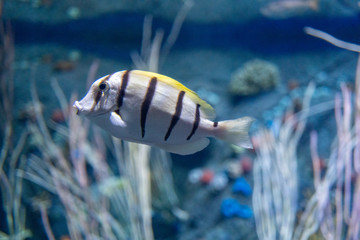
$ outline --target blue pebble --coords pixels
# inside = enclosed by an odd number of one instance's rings
[[[221,212],[223,216],[227,218],[236,217],[245,218],[247,219],[252,217],[253,215],[251,208],[245,205],[241,205],[238,201],[232,198],[228,198],[224,199],[221,205]]]
[[[253,216],[253,212],[251,208],[245,205],[241,205],[241,209],[237,212],[237,216],[241,218],[249,219],[250,218]]]
[[[232,192],[235,193],[241,193],[246,196],[250,196],[252,193],[252,189],[248,182],[247,182],[245,178],[241,177],[236,180],[232,187]]]
[[[229,198],[227,198],[223,200],[221,206],[221,212],[225,217],[230,218],[237,215],[237,212],[239,212],[239,205],[240,205],[235,199]]]

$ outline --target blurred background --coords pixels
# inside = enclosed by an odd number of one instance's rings
[[[360,209],[353,199],[357,199],[360,165],[357,161],[359,149],[356,104],[356,86],[357,53],[341,49],[305,33],[303,27],[311,27],[326,32],[339,39],[356,44],[360,41],[360,2],[356,0],[133,0],[1,0],[1,6],[1,70],[1,140],[0,179],[2,207],[0,211],[0,239],[227,239],[359,239],[359,215],[354,209]],[[252,133],[255,150],[240,149],[213,139],[209,147],[194,155],[180,156],[114,139],[85,119],[77,117],[71,107],[73,102],[83,97],[93,81],[105,75],[127,69],[151,70],[172,77],[191,89],[215,108],[218,121],[247,116],[256,118]],[[345,154],[338,149],[347,149]]]

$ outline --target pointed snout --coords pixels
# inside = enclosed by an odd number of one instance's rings
[[[76,114],[78,115],[82,112],[83,108],[80,104],[80,102],[79,101],[75,101],[73,105],[73,106],[76,110],[77,111]]]

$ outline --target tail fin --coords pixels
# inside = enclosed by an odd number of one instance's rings
[[[242,117],[244,118],[240,118],[233,120],[222,121],[218,123],[219,127],[219,131],[216,135],[217,138],[244,148],[253,148],[249,135],[249,130],[252,123],[255,119],[254,119],[250,117]]]

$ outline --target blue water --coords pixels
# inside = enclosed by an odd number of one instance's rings
[[[219,23],[211,24],[189,23],[185,22],[174,48],[241,48],[260,53],[274,54],[281,53],[291,53],[307,51],[320,51],[333,47],[327,43],[304,34],[303,28],[307,26],[320,29],[346,41],[359,43],[360,21],[360,15],[352,17],[334,18],[293,18],[282,20],[272,20],[261,18],[245,23]],[[15,43],[20,44],[43,43],[56,43],[105,56],[118,58],[127,57],[129,49],[138,49],[141,43],[141,35],[144,15],[136,14],[114,13],[97,17],[72,21],[56,24],[35,23],[19,21],[11,21],[15,35]],[[171,27],[171,23],[161,19],[153,19],[153,29],[163,28],[167,33]]]
[[[282,54],[286,55],[291,59],[291,54],[321,52],[337,48],[322,40],[306,35],[302,29],[307,26],[319,29],[345,41],[356,43],[360,43],[360,15],[350,17],[328,18],[329,17],[293,18],[281,20],[274,20],[263,18],[245,22],[202,23],[186,22],[182,26],[180,34],[174,46],[174,50],[185,51],[194,49],[239,50],[251,51],[254,57],[267,55],[276,56]],[[108,58],[130,62],[129,52],[140,49],[141,43],[144,14],[117,12],[96,17],[69,21],[55,24],[51,23],[39,23],[15,20],[11,20],[11,24],[16,47],[46,44],[52,44],[78,50],[82,53],[88,53],[101,59]],[[172,155],[174,176],[182,203],[194,206],[195,217],[191,221],[199,220],[197,224],[191,222],[187,225],[182,223],[166,222],[160,212],[154,211],[153,220],[155,235],[159,235],[162,231],[169,231],[166,236],[180,234],[198,229],[200,233],[205,233],[215,227],[220,228],[230,222],[223,219],[213,219],[206,223],[206,219],[196,219],[196,212],[202,212],[199,216],[211,217],[219,213],[221,200],[231,194],[230,190],[215,194],[201,184],[187,190],[186,174],[189,169],[198,168],[205,168],[210,160],[220,165],[230,158],[237,158],[242,154],[225,148],[224,152],[214,141],[203,151],[186,157],[177,155]],[[220,107],[229,110],[224,112],[229,113],[232,107],[242,113],[244,107],[251,108],[251,114],[270,106],[264,102],[276,102],[276,98],[286,93],[272,89],[263,95],[263,100],[257,95],[242,99],[241,104],[238,98],[233,96],[234,102],[225,89],[230,79],[230,70],[241,65],[241,61],[228,68],[222,66],[214,70],[215,74],[214,79],[208,78],[212,69],[199,69],[207,73],[201,76],[188,81],[205,79],[195,84],[202,85],[208,84],[214,87],[214,92],[220,95],[221,100]],[[55,72],[50,64],[44,68],[44,74],[40,68],[39,73],[44,83],[39,89],[40,97],[55,97],[49,91],[48,79],[55,76],[60,79],[59,83],[65,85],[72,81],[85,81],[87,73],[87,65],[81,62],[84,66],[80,75],[80,67],[71,71]],[[328,64],[319,69],[325,75],[326,81],[337,81],[337,75],[330,76],[330,69],[335,69],[345,62],[346,57],[330,59]],[[56,213],[51,219],[54,224],[54,230],[58,235],[66,233],[64,214],[62,210],[56,209]],[[159,18],[153,18],[153,29],[164,29],[166,37],[171,29],[172,22]],[[39,216],[30,212],[31,223],[27,226],[34,231],[42,225]],[[0,230],[6,229],[4,213],[0,207]],[[316,75],[309,77],[309,72],[305,71],[303,78],[297,80],[316,81]],[[210,66],[216,65],[212,59],[205,58],[199,65],[211,62]],[[251,197],[238,199],[251,206]],[[324,123],[325,119],[317,118],[318,123],[316,127]],[[284,79],[281,86],[286,90],[286,83],[288,79]],[[43,229],[35,236],[45,236]],[[22,56],[16,55],[19,64],[22,60]],[[197,198],[196,194],[202,191],[203,196]],[[224,77],[218,78],[220,70]],[[29,201],[24,201],[29,210]],[[224,81],[224,85],[220,86],[219,81]],[[307,66],[301,69],[313,69]],[[225,90],[217,92],[215,88]],[[220,115],[222,120],[228,117]],[[162,227],[166,223],[172,226]],[[29,71],[22,75],[28,76]],[[54,206],[61,206],[58,202]],[[252,109],[255,104],[257,109]]]

